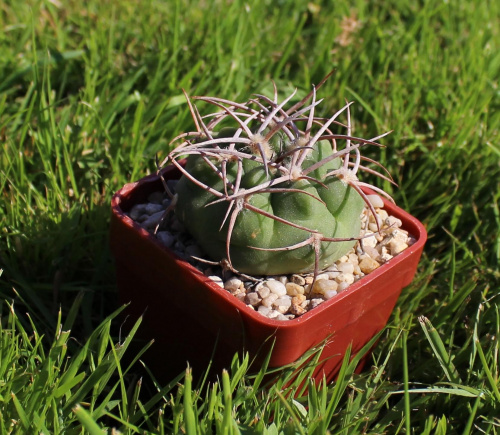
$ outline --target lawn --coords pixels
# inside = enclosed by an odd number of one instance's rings
[[[0,434],[15,433],[205,433],[416,433],[500,433],[500,385],[499,350],[500,320],[500,3],[493,1],[416,1],[198,0],[87,0],[4,0],[0,5],[0,318]],[[108,246],[111,195],[123,185],[155,171],[155,156],[166,156],[171,138],[193,127],[182,89],[193,95],[208,95],[244,101],[254,93],[271,93],[274,79],[282,98],[296,88],[302,97],[331,70],[336,71],[322,89],[324,115],[353,100],[352,114],[357,134],[368,138],[393,129],[381,153],[371,155],[389,169],[399,186],[383,185],[401,207],[421,219],[430,234],[415,281],[406,288],[363,373],[353,373],[355,362],[345,363],[338,381],[330,385],[311,386],[309,397],[293,399],[298,383],[287,384],[294,367],[283,368],[272,386],[264,384],[265,366],[258,374],[247,373],[248,359],[238,357],[215,381],[195,382],[189,369],[162,382],[141,363],[141,350],[134,344],[142,326],[139,318],[127,336],[122,336],[113,263]],[[312,366],[301,371],[306,382]]]

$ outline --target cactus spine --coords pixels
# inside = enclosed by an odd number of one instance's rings
[[[360,150],[367,145],[381,146],[377,141],[386,134],[368,140],[352,136],[350,102],[329,118],[316,117],[316,107],[322,102],[316,98],[316,91],[328,76],[309,95],[286,110],[286,105],[294,97],[295,92],[280,103],[276,86],[273,99],[259,94],[243,104],[213,97],[188,97],[188,102],[197,130],[181,135],[173,140],[177,145],[161,165],[172,163],[180,169],[182,176],[176,188],[176,215],[202,248],[214,261],[224,261],[229,269],[250,275],[270,275],[318,271],[327,267],[348,251],[359,237],[361,222],[360,215],[365,204],[375,213],[362,187],[369,187],[390,198],[386,193],[359,180],[359,171],[369,172],[393,183],[392,178],[380,164],[362,156]],[[219,109],[216,113],[201,117],[195,104],[196,100],[208,103]],[[179,164],[179,159],[187,156],[186,166]],[[344,124],[338,120],[342,114],[348,119]],[[376,166],[378,170],[366,166],[366,162]]]

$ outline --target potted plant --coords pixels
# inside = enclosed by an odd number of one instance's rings
[[[229,365],[235,351],[248,351],[258,366],[272,348],[269,367],[277,367],[293,362],[314,346],[324,343],[323,362],[316,372],[317,378],[335,376],[348,345],[355,354],[386,324],[401,291],[413,278],[426,238],[426,231],[420,222],[396,206],[388,195],[380,189],[359,180],[358,175],[363,172],[394,182],[382,165],[362,155],[361,150],[368,146],[381,146],[379,140],[388,133],[368,140],[353,136],[349,102],[329,118],[318,117],[316,92],[326,78],[304,98],[287,108],[295,93],[279,103],[276,87],[273,98],[257,95],[244,104],[213,97],[186,98],[197,130],[174,138],[176,145],[159,167],[158,173],[123,187],[112,199],[111,244],[116,260],[118,287],[122,301],[131,303],[129,309],[133,314],[145,314],[144,322],[149,334],[157,340],[155,360],[165,370],[183,370],[187,362],[203,371],[210,361],[216,368]],[[138,205],[144,208],[151,197],[156,197],[153,216],[137,220]],[[172,238],[175,233],[195,241],[178,253],[174,252],[179,243]],[[215,107],[208,115],[201,116],[195,103],[200,101]],[[213,277],[218,268],[221,277]]]

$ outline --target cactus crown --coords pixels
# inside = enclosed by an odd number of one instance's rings
[[[268,275],[314,271],[315,275],[347,252],[359,237],[361,211],[365,204],[375,216],[375,211],[362,187],[368,187],[392,200],[384,191],[357,179],[361,170],[394,183],[389,173],[381,164],[361,155],[361,149],[367,145],[382,146],[378,142],[386,133],[368,140],[353,136],[350,109],[352,103],[348,103],[329,118],[318,117],[315,111],[322,100],[318,100],[316,93],[328,76],[302,100],[290,107],[286,108],[296,91],[279,103],[275,84],[273,98],[258,94],[244,104],[219,98],[202,96],[186,97],[197,131],[181,134],[172,141],[175,147],[160,165],[173,164],[181,171],[182,177],[176,190],[175,200],[177,217],[212,259],[225,264],[231,271],[257,275]],[[201,117],[195,101],[202,101],[217,107],[216,112]],[[186,157],[188,162],[185,166],[178,161]],[[340,116],[346,118],[345,122],[339,122]]]

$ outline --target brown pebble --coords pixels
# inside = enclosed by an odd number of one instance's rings
[[[306,283],[305,279],[301,275],[295,274],[294,273],[291,277],[291,281],[296,284],[302,286]]]
[[[362,272],[366,274],[371,272],[379,267],[380,265],[378,262],[369,256],[366,256],[360,261],[359,266]]]
[[[286,285],[287,294],[291,296],[295,296],[300,294],[304,294],[304,287],[301,285],[297,284],[293,282],[288,282]]]
[[[302,294],[295,296],[292,299],[292,303],[290,308],[290,312],[295,315],[301,315],[305,313],[307,311],[306,308],[302,307],[302,305],[306,300],[306,296]]]

